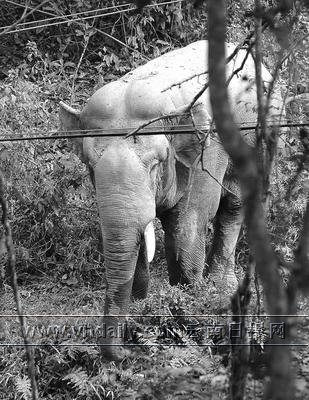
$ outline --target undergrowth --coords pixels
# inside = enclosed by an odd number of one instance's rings
[[[27,324],[55,328],[34,337],[38,346],[34,348],[37,378],[41,398],[58,400],[119,399],[159,399],[226,398],[228,391],[229,351],[227,334],[223,338],[213,332],[208,336],[200,326],[213,320],[212,314],[220,309],[220,294],[204,279],[197,288],[169,287],[164,257],[163,234],[158,222],[156,227],[158,248],[151,270],[151,286],[148,298],[131,304],[127,342],[132,350],[131,355],[118,364],[103,361],[92,337],[84,336],[74,337],[74,332],[61,332],[61,327],[75,325],[87,330],[87,326],[99,324],[99,318],[88,316],[102,313],[104,294],[104,262],[98,249],[98,219],[94,193],[86,169],[65,140],[2,142],[0,149],[1,169],[6,177],[11,223],[15,246],[21,298],[27,314],[80,314],[81,318],[51,317],[32,317]],[[0,136],[42,136],[58,129],[58,105],[60,100],[67,100],[80,108],[91,94],[95,85],[101,85],[114,79],[150,58],[192,41],[203,38],[207,15],[203,11],[199,14],[188,4],[181,13],[175,4],[166,11],[159,8],[147,11],[142,15],[127,15],[111,21],[108,27],[111,33],[131,47],[133,51],[102,37],[96,29],[107,29],[106,21],[60,28],[60,34],[51,28],[41,34],[35,31],[26,35],[10,36],[0,47],[12,48],[12,52],[2,54],[0,58],[4,67],[0,75]],[[271,193],[269,224],[272,241],[278,254],[288,261],[293,260],[308,194],[308,174],[305,170],[295,179],[298,158],[293,155],[302,152],[301,141],[294,133],[288,141],[291,151],[290,158],[281,158],[277,163]],[[0,400],[30,399],[30,387],[24,350],[20,347],[0,347]],[[239,41],[244,37],[243,20],[249,2],[229,2],[229,40]],[[4,270],[6,256],[4,246],[0,242],[1,270],[1,313],[15,315],[15,304]],[[264,343],[262,339],[252,362],[262,359],[260,366],[250,369],[249,382],[258,397],[265,379]],[[12,318],[0,319],[0,343],[21,343],[18,321]],[[56,2],[43,10],[59,15],[92,7],[91,1]],[[240,280],[248,264],[249,253],[244,229],[236,253],[237,273]],[[6,4],[0,11],[0,17],[9,23],[17,12]],[[257,306],[256,287],[252,284],[251,312],[256,314]],[[268,52],[274,48],[272,36],[264,42]],[[290,79],[288,89],[296,94],[296,80]],[[284,196],[294,178],[294,184],[288,199]],[[290,70],[284,66],[282,73],[288,81]],[[82,60],[80,56],[86,45],[87,38],[91,39]],[[305,77],[304,68],[300,68],[299,77]],[[247,31],[252,25],[253,20],[248,20]],[[274,63],[272,55],[268,63],[271,67]],[[304,23],[300,22],[300,30],[305,31]],[[283,275],[289,273],[283,267]]]

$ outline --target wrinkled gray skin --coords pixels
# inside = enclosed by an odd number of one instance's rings
[[[171,138],[163,134],[156,136],[141,136],[125,139],[120,137],[75,139],[76,149],[83,161],[88,164],[94,179],[102,233],[107,285],[104,322],[115,329],[127,313],[131,294],[136,298],[144,298],[147,293],[149,274],[149,264],[147,260],[147,249],[151,254],[151,244],[145,245],[145,228],[157,215],[160,219],[165,233],[165,248],[170,282],[173,286],[178,283],[191,284],[201,280],[205,262],[211,279],[224,296],[233,292],[237,284],[234,268],[235,247],[242,221],[240,191],[228,158],[215,134],[208,140],[203,159],[204,166],[210,173],[202,171],[201,164],[193,164],[200,153],[200,146],[194,134],[176,135]],[[207,80],[207,74],[196,75],[206,71],[207,41],[200,41],[166,54],[129,73],[119,80],[106,85],[95,92],[81,113],[61,103],[60,116],[62,127],[67,130],[100,128],[106,130],[125,127],[135,128],[153,118],[181,110],[189,103]],[[231,82],[229,86],[231,100],[237,122],[254,125],[256,118],[256,94],[254,84],[254,63],[250,56],[245,67]],[[209,126],[211,111],[207,90],[193,110],[194,123]],[[214,219],[214,241],[206,263],[205,254],[205,241],[208,225]],[[121,346],[107,346],[102,350],[108,358],[122,359],[124,350]],[[240,51],[236,59],[228,64],[228,75],[241,64],[246,52]],[[111,335],[102,341],[106,344],[119,344],[124,340]],[[263,67],[263,77],[266,86],[271,77]],[[166,126],[167,122],[160,121],[151,126]],[[179,119],[179,124],[190,123],[189,119]],[[228,54],[232,52],[234,45],[227,45]]]

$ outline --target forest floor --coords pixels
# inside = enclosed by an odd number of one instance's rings
[[[207,336],[205,330],[189,330],[198,321],[199,327],[218,321],[218,302],[221,296],[207,280],[194,290],[184,287],[171,287],[168,282],[162,246],[159,242],[159,250],[151,269],[151,281],[148,299],[131,303],[129,321],[135,332],[134,338],[129,339],[128,344],[136,343],[128,357],[118,364],[101,359],[99,349],[90,333],[92,328],[100,323],[97,315],[102,314],[104,299],[104,281],[87,284],[81,280],[56,279],[52,275],[26,279],[20,284],[20,292],[25,314],[33,317],[27,318],[30,341],[39,345],[34,348],[39,388],[42,399],[162,399],[229,399],[230,346],[228,337]],[[27,399],[26,361],[24,351],[20,346],[0,346],[0,399]],[[298,304],[297,334],[292,347],[293,368],[296,381],[297,399],[305,399],[309,390],[309,357],[308,353],[309,333],[309,299],[302,299]],[[262,399],[263,388],[269,379],[266,372],[267,346],[263,346],[263,337],[251,350],[246,399]],[[0,343],[22,343],[16,316],[16,307],[10,287],[6,285],[2,294]],[[253,297],[249,309],[252,314],[256,313],[255,287],[252,287]],[[220,323],[229,324],[232,318],[222,317]],[[83,329],[75,332],[72,327]],[[227,309],[224,314],[232,314]]]

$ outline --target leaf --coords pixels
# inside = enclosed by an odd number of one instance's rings
[[[66,285],[71,286],[76,286],[78,283],[78,281],[76,277],[74,277],[70,279],[67,279],[65,282]]]
[[[15,380],[15,384],[17,392],[21,397],[24,400],[30,400],[31,396],[31,386],[29,378],[26,376],[23,377],[17,376]]]
[[[303,378],[299,378],[301,379],[296,379],[295,384],[296,390],[302,393],[306,393],[305,392],[307,388],[307,381]]]
[[[304,180],[303,183],[303,188],[307,191],[309,191],[309,178],[308,178]]]
[[[169,46],[170,44],[168,42],[161,40],[157,40],[156,43],[159,44],[165,45]]]
[[[75,63],[68,61],[64,63],[64,67],[70,67],[75,68],[76,67]]]
[[[54,225],[53,222],[47,219],[45,221],[45,228],[46,232],[51,233],[53,233],[54,229]]]
[[[211,379],[211,386],[214,388],[220,389],[224,389],[228,384],[228,379],[227,375],[221,375],[223,374],[215,376]]]
[[[76,370],[69,374],[64,377],[63,380],[67,380],[77,391],[79,396],[88,394],[90,389],[88,381],[89,381],[89,377],[86,371],[85,371],[80,367],[76,369]]]
[[[9,161],[10,155],[8,150],[4,148],[5,149],[1,149],[0,152],[0,160],[3,161]]]

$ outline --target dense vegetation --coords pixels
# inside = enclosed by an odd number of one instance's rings
[[[140,14],[132,11],[22,31],[27,25],[19,27],[21,31],[0,36],[0,137],[49,135],[58,129],[58,102],[63,99],[80,108],[95,88],[114,79],[149,59],[177,47],[206,37],[207,9],[195,9],[190,2],[148,7]],[[1,169],[6,179],[12,229],[17,259],[18,276],[24,308],[28,314],[93,314],[102,312],[104,280],[104,261],[98,249],[98,230],[96,206],[87,171],[65,140],[1,142],[0,153]],[[59,340],[63,347],[43,346],[35,348],[40,395],[45,399],[90,399],[95,398],[148,399],[175,398],[179,399],[206,398],[226,398],[228,391],[229,347],[219,347],[215,336],[208,341],[202,337],[193,338],[180,327],[193,322],[185,315],[213,313],[219,295],[204,282],[199,289],[172,288],[168,286],[163,254],[162,233],[158,225],[158,250],[152,269],[152,283],[149,299],[132,304],[132,315],[169,314],[163,321],[141,317],[130,320],[138,332],[141,324],[159,328],[151,338],[138,337],[141,347],[135,349],[134,356],[120,365],[99,362],[98,348],[86,346],[88,338],[82,340],[85,346],[71,347],[72,337],[64,338],[52,332],[37,341],[44,346]],[[292,260],[298,237],[309,187],[308,166],[294,179],[304,145],[295,128],[286,137],[287,155],[277,160],[272,187],[269,221],[276,250],[287,261]],[[308,40],[299,40],[309,33],[308,18],[295,9],[295,15],[286,16],[286,22],[295,19],[287,45],[298,41],[288,61],[281,67],[279,86],[285,97],[307,90],[308,64]],[[30,399],[30,385],[27,375],[27,365],[22,348],[8,347],[0,351],[0,399]],[[88,0],[61,1],[45,2],[41,9],[29,16],[25,22],[58,17],[48,23],[66,21],[65,15],[126,4],[122,1],[92,2]],[[228,1],[228,40],[239,43],[252,28],[254,21],[252,15],[253,1]],[[252,355],[248,398],[259,398],[262,386],[266,379],[264,367],[267,353],[261,344]],[[264,62],[271,71],[280,52],[280,40],[285,38],[282,32],[267,30],[264,34]],[[1,3],[0,12],[1,26],[10,26],[23,14],[23,8],[9,1]],[[0,322],[0,342],[21,342],[17,322],[7,319]],[[13,314],[15,306],[2,263],[1,314]],[[309,359],[304,356],[302,362],[297,364],[300,353],[295,353],[299,399],[309,382],[305,378],[308,371]],[[95,318],[71,320],[65,317],[48,319],[33,319],[34,323],[55,325],[97,323]],[[249,259],[244,230],[237,253],[238,277],[242,276]],[[308,118],[306,107],[298,104],[289,110],[289,117],[298,120]],[[255,292],[250,310],[255,313],[259,297]],[[4,246],[0,244],[1,258],[6,261]],[[41,1],[31,0],[29,6],[35,8]],[[308,305],[304,300],[300,306],[308,313]],[[143,347],[148,341],[156,346]],[[288,271],[282,266],[283,278]]]

